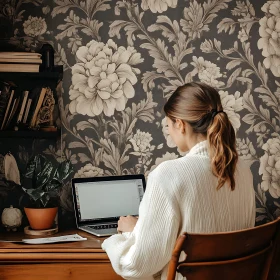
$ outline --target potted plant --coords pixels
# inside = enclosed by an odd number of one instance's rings
[[[22,174],[21,186],[26,195],[22,199],[27,205],[24,209],[29,222],[32,229],[42,230],[51,228],[53,226],[54,220],[58,210],[59,200],[59,194],[64,181],[68,178],[72,171],[72,166],[70,161],[56,162],[40,154],[33,157],[28,163],[26,167],[26,171]]]

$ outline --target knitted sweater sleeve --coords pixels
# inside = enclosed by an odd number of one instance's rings
[[[163,269],[165,265],[169,262],[176,241],[179,228],[179,219],[172,207],[171,197],[164,190],[162,184],[166,183],[159,174],[156,177],[152,172],[148,179],[147,188],[139,209],[139,218],[133,232],[114,235],[104,241],[101,247],[106,251],[116,273],[127,279],[153,279],[152,276]]]

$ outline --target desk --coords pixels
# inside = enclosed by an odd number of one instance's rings
[[[61,232],[53,236],[79,233],[83,237],[88,237],[86,241],[63,243],[59,243],[39,245],[32,245],[16,243],[8,243],[0,242],[0,280],[84,280],[118,280],[123,279],[114,272],[106,253],[101,248],[101,244],[104,238],[98,238],[79,230]],[[22,233],[0,233],[0,240],[20,240],[23,238],[33,238]]]

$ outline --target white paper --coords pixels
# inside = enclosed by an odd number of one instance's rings
[[[44,244],[61,242],[65,242],[80,241],[87,240],[87,238],[81,237],[81,236],[77,234],[72,234],[74,235],[67,235],[54,237],[40,238],[26,239],[22,239],[22,242],[28,244]]]

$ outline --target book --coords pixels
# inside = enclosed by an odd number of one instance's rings
[[[0,72],[39,72],[39,64],[16,64],[0,63]]]
[[[27,58],[41,58],[41,54],[40,53],[24,52],[0,52],[0,58],[20,58],[18,57]]]
[[[31,123],[30,121],[30,126],[31,128],[35,127],[37,117],[39,110],[40,109],[44,99],[47,89],[48,88],[42,88],[40,94],[37,104],[35,108],[35,110],[32,116]]]
[[[0,119],[1,127],[3,122],[6,110],[9,101],[10,93],[10,84],[5,82],[2,82],[1,88],[0,103]]]
[[[7,63],[11,64],[16,63],[26,64],[24,63],[31,64],[41,64],[42,62],[43,61],[39,58],[28,57],[28,58],[23,57],[9,58],[1,58],[0,56],[0,63]]]
[[[13,105],[11,110],[10,113],[8,120],[4,128],[6,128],[4,129],[8,128],[13,119],[18,108],[19,107],[20,99],[19,97],[18,97],[14,99]]]
[[[43,87],[36,87],[31,90],[28,97],[28,102],[30,99],[32,100],[30,106],[27,118],[26,123],[30,126],[32,118],[36,108],[36,106],[38,102],[42,88]]]
[[[23,115],[25,109],[28,96],[29,92],[30,91],[24,91],[23,94],[22,102],[20,110],[18,115],[17,122],[18,123],[20,123],[22,121]]]
[[[3,130],[4,127],[9,115],[10,110],[12,107],[12,103],[14,95],[14,90],[11,90],[11,93],[9,99],[8,104],[6,108],[6,110],[3,121],[1,126],[1,130]]]
[[[31,106],[32,100],[30,97],[27,102],[26,109],[24,115],[23,121],[22,121],[25,125],[27,122],[27,121],[29,113]]]

